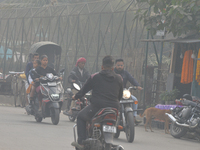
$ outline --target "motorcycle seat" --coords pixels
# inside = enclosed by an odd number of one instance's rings
[[[97,117],[106,115],[107,114],[111,114],[112,113],[116,114],[117,117],[118,115],[118,110],[115,108],[109,107],[105,107],[107,108],[103,108],[98,111],[94,116],[92,119],[93,120]]]

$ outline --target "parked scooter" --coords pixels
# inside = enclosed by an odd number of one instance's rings
[[[121,101],[120,99],[120,113],[118,121],[118,123],[121,127],[122,128],[118,128],[116,134],[113,136],[116,138],[118,138],[120,134],[121,131],[124,131],[126,134],[127,141],[131,143],[132,142],[134,141],[135,132],[134,119],[133,111],[137,111],[135,110],[133,110],[133,103],[137,104],[138,101],[133,101],[135,100],[131,99],[131,94],[130,89],[132,89],[136,90],[138,88],[136,87],[129,87],[128,89],[124,89],[123,92],[123,96]]]
[[[36,98],[32,101],[30,103],[30,107],[31,105],[29,112],[32,115],[34,115],[37,122],[41,122],[43,118],[50,117],[51,117],[52,122],[55,126],[56,125],[60,122],[59,121],[61,109],[63,102],[63,95],[64,91],[62,85],[60,80],[59,82],[59,77],[57,76],[55,76],[51,73],[49,73],[45,75],[47,76],[41,77],[40,76],[39,80],[41,88],[41,92],[43,96],[42,103],[42,114],[40,114],[38,113],[39,105],[38,99]]]
[[[117,129],[116,124],[118,113],[117,109],[109,107],[105,108],[103,108],[97,112],[90,122],[87,123],[86,127],[87,137],[85,141],[83,141],[84,146],[84,150],[124,150],[124,148],[120,145],[114,145],[113,142],[113,136],[116,132]],[[76,123],[73,128],[74,134],[74,139],[76,143],[76,125],[77,127]],[[79,150],[77,147],[76,150]]]

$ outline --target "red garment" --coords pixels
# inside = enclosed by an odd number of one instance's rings
[[[76,65],[77,66],[79,62],[85,62],[86,64],[86,59],[83,57],[81,57],[77,60]]]

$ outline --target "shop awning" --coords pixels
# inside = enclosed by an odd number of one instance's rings
[[[189,43],[187,44],[192,43],[200,43],[200,39],[142,39],[139,41],[144,42],[164,42],[179,43]]]

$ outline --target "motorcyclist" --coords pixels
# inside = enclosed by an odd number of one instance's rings
[[[114,68],[115,73],[120,74],[123,79],[123,87],[126,88],[127,81],[129,81],[132,85],[137,87],[138,90],[142,90],[143,88],[139,86],[139,84],[133,76],[128,72],[124,70],[124,63],[123,59],[116,59],[115,64],[115,70]],[[136,124],[140,123],[142,122],[136,119],[137,113],[137,111],[134,111],[134,120]],[[138,108],[138,104],[134,104],[133,102],[133,110],[137,109]],[[136,97],[132,95],[131,94],[131,98],[135,101],[138,101]]]
[[[69,78],[68,76],[68,81],[70,84],[75,83],[75,82],[79,84],[84,85],[84,84],[89,77],[90,76],[88,71],[85,69],[86,59],[82,57],[78,59],[76,63],[76,65],[70,73]],[[66,115],[72,115],[72,111],[71,109],[74,105],[74,102],[72,102],[67,105],[70,106],[70,109],[69,111],[65,110],[63,113]],[[72,90],[73,94],[76,94],[76,91],[74,90]]]
[[[41,66],[37,67],[36,70],[36,71],[38,75],[39,76],[35,79],[33,80],[35,81],[39,81],[39,77],[42,76],[46,76],[47,73],[52,73],[53,75],[57,75],[54,69],[48,66],[48,56],[44,55],[42,55],[40,61],[41,59]],[[36,86],[36,90],[38,98],[39,104],[39,108],[38,112],[40,113],[42,109],[41,110],[42,100],[42,95],[40,87],[38,82],[37,82],[35,86]],[[62,79],[61,76],[60,79]]]
[[[85,95],[88,91],[92,90],[91,103],[91,105],[86,106],[84,109],[79,112],[77,119],[77,124],[78,142],[72,142],[72,146],[74,146],[80,149],[84,149],[82,148],[84,147],[82,142],[86,139],[86,122],[91,120],[94,115],[102,108],[109,107],[111,107],[119,109],[120,103],[119,105],[119,101],[122,97],[123,93],[123,85],[122,78],[113,71],[114,67],[114,61],[112,57],[110,56],[106,56],[103,58],[102,65],[102,70],[98,73],[91,75],[85,84],[77,94],[73,96],[73,99],[79,99]]]

